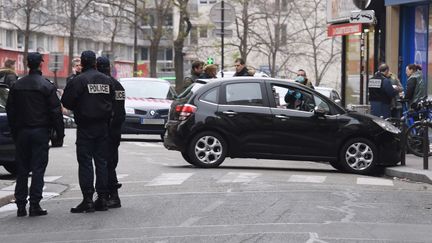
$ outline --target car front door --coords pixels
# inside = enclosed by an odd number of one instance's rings
[[[234,149],[234,153],[269,153],[271,145],[271,139],[270,132],[272,124],[272,116],[268,102],[264,82],[252,80],[248,81],[232,81],[221,86],[220,104],[218,108],[218,115],[221,119],[219,123],[221,129],[225,130],[231,138],[231,145]]]
[[[274,153],[303,157],[334,157],[337,150],[336,144],[334,139],[338,131],[338,115],[331,115],[329,104],[321,97],[311,91],[290,86],[289,84],[273,84],[268,85],[268,92],[275,97],[271,101],[273,104],[271,109],[273,122],[273,134],[274,138],[273,143]],[[315,106],[325,110],[327,114],[319,117],[314,111]]]

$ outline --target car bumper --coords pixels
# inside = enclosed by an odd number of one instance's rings
[[[173,150],[182,151],[184,150],[187,143],[188,137],[185,132],[182,131],[181,126],[182,122],[180,121],[168,121],[166,125],[166,131],[164,135],[164,146],[169,150]]]
[[[161,134],[161,135],[165,133],[165,124],[166,120],[161,118],[156,119],[152,119],[143,117],[126,117],[126,119],[122,127],[122,134]]]
[[[381,135],[379,140],[380,140],[378,148],[380,152],[379,153],[379,164],[382,165],[387,165],[389,166],[398,164],[401,160],[401,141],[400,136],[402,135],[397,135],[389,133],[388,133]]]

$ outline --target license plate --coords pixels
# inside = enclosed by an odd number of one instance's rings
[[[165,123],[164,119],[149,119],[141,118],[140,121],[141,124],[152,125],[163,125]]]

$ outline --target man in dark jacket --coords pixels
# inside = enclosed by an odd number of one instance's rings
[[[5,62],[4,67],[0,69],[0,83],[3,83],[9,86],[10,88],[18,79],[18,77],[15,71],[14,64],[15,66],[15,60],[9,59],[8,58]]]
[[[386,64],[381,64],[378,69],[378,71],[373,78],[369,80],[369,87],[368,85],[369,93],[369,99],[371,106],[371,114],[380,117],[387,118],[391,116],[391,103],[393,98],[398,95],[399,91],[393,88],[391,81],[389,77],[389,66]]]
[[[119,158],[118,153],[118,149],[120,144],[121,136],[121,129],[122,125],[125,120],[125,91],[122,85],[116,79],[111,76],[110,63],[109,59],[105,57],[99,57],[97,60],[97,70],[102,73],[110,77],[114,84],[115,94],[115,101],[113,105],[113,116],[112,120],[110,124],[109,135],[109,148],[108,153],[109,155],[107,160],[108,166],[108,183],[109,195],[107,203],[108,208],[117,208],[121,207],[121,202],[118,193],[118,189],[122,186],[118,182],[116,170]]]
[[[62,140],[64,136],[64,126],[60,102],[56,93],[56,88],[54,84],[43,77],[41,71],[42,55],[38,53],[29,53],[27,60],[28,66],[30,70],[28,75],[20,79],[11,87],[7,102],[6,108],[8,119],[16,146],[16,153],[17,175],[15,191],[15,195],[16,203],[18,208],[17,215],[19,217],[27,215],[26,207],[28,192],[28,177],[31,171],[32,177],[29,202],[30,200],[29,216],[35,216],[46,215],[47,211],[41,208],[39,204],[42,198],[42,194],[44,183],[44,174],[48,161],[49,139],[50,129],[53,128]]]
[[[195,61],[192,63],[191,70],[191,74],[190,76],[185,78],[184,81],[184,89],[186,89],[188,87],[198,79],[203,72],[204,64],[204,62],[200,61]]]
[[[79,182],[81,190],[83,194],[83,200],[77,207],[71,208],[71,213],[78,213],[100,211],[107,211],[108,183],[107,165],[108,137],[109,123],[112,117],[113,104],[115,100],[114,85],[110,78],[96,70],[96,54],[92,51],[84,51],[81,56],[82,73],[74,78],[73,81],[67,84],[62,97],[62,102],[65,108],[73,111],[77,127],[77,141],[76,139],[77,158],[79,165]],[[94,184],[94,177],[93,158],[96,169],[96,191],[98,195],[97,201],[93,202],[93,196],[95,189]]]
[[[236,71],[234,75],[235,76],[253,76],[246,67],[245,61],[241,58],[237,58],[235,61],[235,67]]]

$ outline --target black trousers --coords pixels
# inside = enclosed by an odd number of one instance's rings
[[[92,194],[95,192],[94,181],[94,174],[93,159],[96,170],[96,191],[99,195],[108,193],[107,181],[108,181],[107,159],[108,155],[108,125],[103,123],[101,124],[95,124],[83,127],[78,126],[77,131],[76,149],[78,164],[79,162],[79,182],[81,190],[83,194]]]
[[[37,204],[41,201],[44,183],[44,175],[48,161],[49,139],[49,128],[23,128],[18,131],[15,139],[16,149],[16,153],[17,175],[15,191],[15,197],[17,205],[27,205],[27,197],[29,193],[28,186],[28,181],[29,173],[32,172],[29,200],[31,204]]]
[[[109,148],[108,169],[108,186],[109,190],[113,190],[117,188],[118,181],[116,172],[116,168],[118,164],[119,159],[118,150],[120,144],[121,136],[121,130],[113,129],[110,131],[109,140]]]

